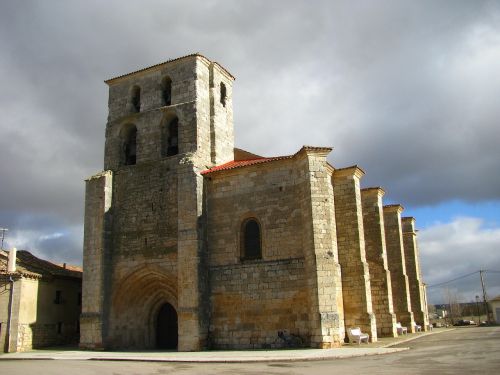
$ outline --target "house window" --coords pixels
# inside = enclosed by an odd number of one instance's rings
[[[62,304],[62,291],[58,290],[56,290],[55,298],[54,303],[57,304]]]
[[[226,88],[225,84],[221,82],[220,85],[220,102],[224,107],[226,106],[226,102],[227,96]]]
[[[124,134],[123,152],[124,154],[124,165],[136,165],[137,147],[137,129],[134,125],[130,125],[126,130]]]
[[[140,112],[141,106],[141,91],[140,87],[136,86],[135,85],[132,89],[131,94],[131,103],[132,111],[135,112]]]
[[[242,259],[245,260],[262,259],[261,238],[261,233],[260,226],[257,220],[252,218],[246,220],[242,223],[241,234],[241,250]]]
[[[171,80],[168,76],[163,78],[161,86],[162,94],[162,98],[164,106],[168,106],[171,105],[171,90],[172,82]]]
[[[58,334],[62,334],[62,328],[63,324],[62,322],[58,322],[57,325],[57,332]]]

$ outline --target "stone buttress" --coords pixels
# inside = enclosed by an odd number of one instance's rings
[[[427,331],[429,323],[427,313],[426,297],[424,297],[425,289],[422,281],[417,240],[417,234],[415,228],[415,219],[412,217],[403,217],[402,220],[403,240],[405,253],[406,271],[408,276],[411,301],[411,306],[414,317],[416,323],[422,326],[422,330]]]
[[[354,166],[341,169],[336,169],[333,174],[333,181],[335,204],[335,213],[337,228],[337,243],[342,275],[342,285],[344,308],[344,320],[346,329],[359,326],[363,331],[369,333],[371,341],[377,341],[376,317],[373,312],[369,268],[366,259],[362,207],[360,187],[360,178],[365,174],[360,168]]]
[[[409,280],[406,272],[405,253],[403,245],[403,241],[401,221],[401,213],[404,208],[400,205],[388,205],[383,207],[387,254],[388,264],[391,275],[392,290],[394,309],[398,322],[407,327],[408,332],[414,332],[414,317],[411,309],[411,305],[409,285]]]
[[[366,257],[369,265],[371,292],[372,290],[372,303],[377,322],[377,332],[379,336],[397,336],[396,323],[396,316],[394,313],[392,296],[391,277],[387,262],[387,256],[382,202],[382,198],[385,193],[381,188],[368,188],[361,190],[362,203],[363,207],[363,218],[365,241]]]
[[[306,268],[311,297],[310,306],[311,343],[313,347],[326,348],[337,347],[342,344],[345,333],[343,319],[342,281],[336,239],[336,225],[334,196],[331,182],[333,169],[328,166],[325,158],[332,149],[326,148],[304,147],[298,155],[305,157],[303,161],[308,181],[303,203],[305,210],[310,216],[305,234],[306,242],[304,250]]]
[[[102,349],[104,345],[104,337],[106,333],[107,321],[106,317],[107,311],[106,307],[109,303],[109,295],[107,275],[110,266],[109,262],[111,249],[111,220],[112,184],[113,176],[111,171],[107,171],[89,178],[86,182],[85,217],[83,264],[84,270],[83,277],[82,312],[80,320],[81,329],[80,340],[80,347],[90,349]]]

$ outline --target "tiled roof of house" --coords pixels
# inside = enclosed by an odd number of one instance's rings
[[[61,265],[53,263],[49,261],[38,258],[29,252],[24,250],[18,250],[16,256],[16,270],[13,274],[36,278],[45,276],[58,277],[82,278],[82,268],[75,266]],[[0,274],[12,274],[7,271],[8,257],[8,252],[0,251]]]

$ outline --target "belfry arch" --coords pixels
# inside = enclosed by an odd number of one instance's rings
[[[110,330],[115,339],[111,343],[111,347],[120,348],[152,349],[156,348],[172,350],[176,350],[178,341],[177,300],[177,279],[165,270],[150,265],[141,267],[121,278],[122,281],[114,285],[121,285],[113,294],[111,310],[111,321]],[[159,335],[158,328],[163,328],[163,332]]]

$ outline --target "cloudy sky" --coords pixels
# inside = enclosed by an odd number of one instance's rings
[[[381,186],[386,190],[385,203],[401,203],[406,208],[404,215],[417,217],[424,279],[430,286],[481,269],[500,271],[500,1],[216,1],[18,1],[0,1],[0,227],[8,227],[5,247],[16,246],[52,260],[81,264],[83,223],[84,179],[102,169],[104,137],[107,109],[107,88],[102,80],[197,51],[225,66],[236,78],[233,94],[236,146],[269,156],[294,153],[302,144],[334,146],[329,159],[336,168],[357,164],[366,171],[362,186]],[[468,301],[481,290],[477,275],[450,284]],[[486,280],[490,295],[500,294],[500,273],[487,273]],[[442,288],[429,288],[430,301],[440,302]]]

